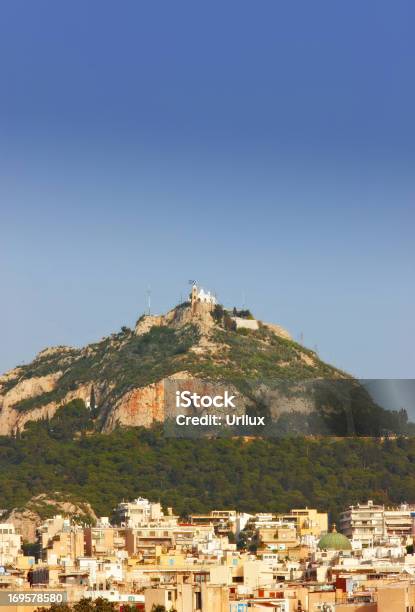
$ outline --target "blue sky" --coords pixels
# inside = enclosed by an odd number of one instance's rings
[[[0,256],[1,274],[0,327],[0,371],[29,360],[44,346],[59,344],[81,345],[135,322],[145,307],[145,290],[151,285],[153,309],[161,313],[179,301],[192,277],[216,292],[227,306],[247,304],[258,317],[282,324],[310,347],[317,346],[321,357],[361,378],[414,378],[415,134],[415,40],[413,34],[415,7],[413,1],[323,2],[153,2],[27,2],[3,1],[0,10]]]

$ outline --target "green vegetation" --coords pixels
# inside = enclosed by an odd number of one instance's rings
[[[47,607],[38,607],[35,612],[115,612],[118,610],[118,606],[104,598],[100,597],[94,600],[87,598],[83,598],[77,603],[70,606],[66,604],[53,604]],[[127,605],[123,607],[123,612],[129,612],[135,610],[135,607]]]
[[[213,318],[217,325],[218,325],[228,332],[232,331],[236,331],[236,323],[229,314],[230,313],[219,304],[216,304],[211,314]]]
[[[214,340],[225,347],[219,359],[213,359],[209,356],[204,356],[187,355],[186,367],[195,374],[234,383],[238,386],[243,381],[247,379],[256,380],[298,380],[313,379],[321,377],[333,379],[345,376],[342,372],[322,362],[314,352],[292,341],[278,336],[263,326],[258,330],[241,330],[235,331],[225,330],[218,327],[214,334]]]
[[[330,511],[335,518],[346,505],[370,498],[385,504],[415,501],[415,439],[400,437],[396,439],[329,438],[309,439],[303,437],[280,439],[208,439],[190,440],[165,438],[160,427],[149,430],[141,428],[119,429],[110,434],[88,433],[93,427],[91,414],[79,399],[59,410],[51,421],[41,421],[28,424],[26,430],[14,438],[0,436],[0,495],[3,507],[22,507],[35,495],[60,491],[71,499],[89,501],[98,515],[109,515],[118,501],[142,495],[151,499],[161,499],[164,506],[172,506],[177,513],[184,516],[192,512],[204,512],[214,508],[235,507],[242,511],[286,511],[293,507],[307,506]]]
[[[128,329],[89,346],[78,354],[63,373],[56,388],[50,392],[23,400],[14,405],[18,410],[25,411],[52,401],[61,401],[67,393],[84,383],[94,382],[97,386],[101,383],[111,388],[111,394],[107,401],[111,402],[134,386],[144,386],[182,369],[183,356],[197,341],[199,336],[195,326],[188,325],[178,330],[155,326],[146,334],[137,337]],[[52,366],[48,361],[50,370],[46,373],[52,373]],[[39,375],[32,368],[31,375]],[[59,369],[55,363],[55,370]]]
[[[244,309],[238,310],[235,306],[233,309],[233,316],[252,320],[255,318],[249,309]]]

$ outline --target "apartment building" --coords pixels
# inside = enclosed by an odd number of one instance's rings
[[[319,512],[315,509],[306,508],[302,509],[293,509],[287,514],[276,516],[285,522],[295,521],[295,523],[297,534],[300,538],[307,536],[313,536],[316,538],[320,538],[320,536],[328,531],[328,514],[325,512]]]
[[[178,583],[174,585],[165,585],[157,587],[151,587],[144,590],[145,604],[145,612],[151,612],[157,606],[163,606],[168,611],[173,609],[179,612],[229,612],[229,595],[227,587],[222,585],[216,585],[202,581],[190,583]]]
[[[384,540],[387,534],[385,519],[384,505],[375,505],[371,499],[366,503],[349,506],[347,510],[341,513],[340,518],[340,531],[353,542],[360,542],[362,547],[371,547],[376,543]]]
[[[108,524],[102,524],[95,527],[88,527],[83,529],[84,539],[84,547],[85,555],[89,557],[94,556],[99,557],[116,555],[117,551],[126,550],[126,529],[111,526]]]
[[[148,523],[161,520],[164,516],[160,503],[156,502],[151,502],[147,499],[139,497],[130,502],[123,502],[119,503],[115,510],[116,519],[118,524],[128,527],[135,528]]]
[[[212,510],[211,512],[203,514],[192,514],[190,517],[190,523],[194,525],[213,525],[217,534],[225,534],[231,532],[236,533],[238,528],[238,521],[237,523],[238,513],[234,510]]]
[[[395,536],[404,540],[412,537],[413,525],[413,517],[411,516],[414,510],[414,506],[405,504],[392,508],[386,508],[382,505],[376,505],[370,499],[367,503],[351,506],[341,514],[340,521],[340,531],[355,543],[360,543],[362,547],[369,547]]]
[[[172,548],[176,547],[182,550],[186,550],[191,551],[196,548],[211,541],[215,536],[213,525],[201,525],[183,524],[174,521],[153,525],[144,525],[136,529],[127,529],[125,533],[126,549],[129,555],[136,555],[140,554],[144,559],[151,558],[155,556],[156,547]]]
[[[394,508],[385,508],[384,512],[386,531],[388,536],[398,536],[402,538],[410,538],[413,534],[413,523],[414,523],[412,515],[415,509],[415,506],[407,504],[402,504],[398,507]]]
[[[0,566],[12,564],[16,562],[18,556],[21,551],[21,535],[17,533],[13,524],[9,523],[0,523]]]
[[[69,526],[64,529],[42,544],[42,559],[49,564],[54,565],[61,562],[74,563],[76,559],[84,554],[84,533],[82,527],[76,526]]]
[[[288,524],[281,523],[276,525],[275,527],[262,526],[257,529],[257,538],[261,545],[269,549],[286,552],[291,548],[296,547],[299,543],[295,526]]]

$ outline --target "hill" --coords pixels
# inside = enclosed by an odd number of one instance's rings
[[[2,520],[14,524],[18,531],[22,536],[23,541],[31,543],[36,542],[36,530],[42,523],[46,519],[51,518],[56,515],[66,516],[85,524],[95,523],[97,518],[94,512],[88,503],[74,500],[72,495],[55,492],[52,494],[38,493],[24,503],[23,507],[14,507],[7,515],[2,517]]]
[[[406,426],[406,415],[384,411],[376,406],[359,384],[346,374],[320,360],[316,353],[292,340],[288,333],[277,325],[257,321],[249,311],[228,311],[219,305],[185,302],[162,316],[141,316],[133,330],[123,327],[119,332],[80,349],[62,346],[44,349],[31,363],[17,367],[0,378],[0,435],[12,435],[24,428],[28,422],[52,417],[59,407],[75,399],[82,399],[92,412],[94,430],[108,433],[119,426],[150,426],[164,420],[165,381],[177,380],[196,381],[220,381],[238,390],[243,397],[247,409],[265,412],[275,418],[281,418],[281,404],[284,403],[285,421],[279,420],[279,429],[308,434],[318,433],[379,435],[383,431],[403,432]],[[350,401],[346,411],[340,397],[346,393]]]
[[[29,364],[20,366],[0,378],[0,496],[3,506],[23,520],[34,513],[38,522],[45,510],[44,500],[55,500],[59,490],[58,508],[78,515],[91,505],[88,515],[109,515],[118,501],[140,495],[159,500],[182,515],[230,506],[247,511],[285,511],[292,507],[311,506],[330,511],[333,517],[346,505],[369,497],[383,503],[414,501],[415,440],[402,436],[412,430],[405,413],[388,412],[375,404],[359,383],[343,372],[321,361],[316,353],[293,341],[287,332],[279,326],[255,320],[250,311],[225,310],[223,306],[183,303],[162,316],[141,316],[133,330],[126,328],[84,348],[57,347],[44,350]],[[201,381],[208,385],[220,382],[238,390],[246,401],[246,409],[277,414],[283,438],[240,438],[189,440],[167,438],[163,431],[165,382],[178,380]],[[289,412],[278,414],[281,399]],[[394,433],[396,440],[384,436],[385,430]],[[283,416],[290,422],[284,430]],[[341,403],[345,394],[348,408]],[[330,432],[330,437],[315,435]]]

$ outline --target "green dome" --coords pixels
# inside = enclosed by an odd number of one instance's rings
[[[337,532],[334,524],[332,533],[325,534],[321,537],[317,545],[320,550],[335,550],[339,551],[350,550],[352,549],[351,543],[347,537]]]

